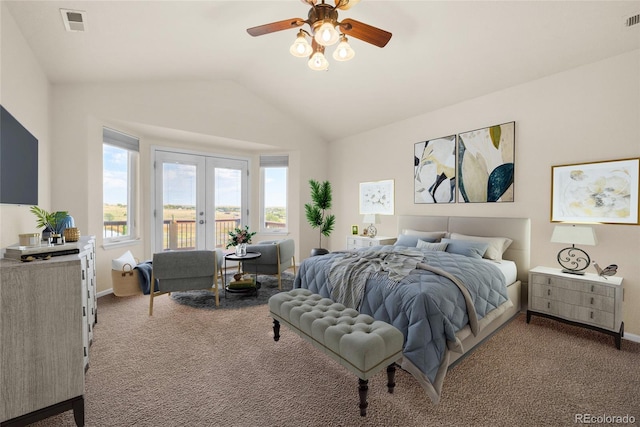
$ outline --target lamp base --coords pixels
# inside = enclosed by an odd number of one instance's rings
[[[583,270],[579,271],[570,270],[566,269],[562,269],[561,272],[564,273],[572,274],[577,275],[585,275],[585,273]]]

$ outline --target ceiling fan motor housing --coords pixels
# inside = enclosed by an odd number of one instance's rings
[[[308,18],[307,22],[308,22],[313,33],[315,34],[316,30],[326,21],[332,22],[335,28],[338,24],[338,11],[333,7],[327,4],[323,3],[313,6],[309,11]]]

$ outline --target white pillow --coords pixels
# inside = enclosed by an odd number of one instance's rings
[[[432,243],[421,240],[418,240],[417,244],[417,248],[435,251],[445,251],[447,247],[448,243]]]
[[[499,261],[502,260],[502,256],[513,241],[514,240],[504,237],[488,237],[472,236],[455,233],[451,233],[450,239],[455,240],[467,240],[483,242],[487,243],[489,245],[483,257],[487,259],[495,260]]]
[[[403,229],[402,234],[434,239],[439,240],[447,235],[447,231],[421,231],[409,229]]]
[[[137,262],[131,252],[128,251],[118,258],[112,260],[112,269],[115,270],[122,271],[125,264],[130,264],[132,270],[137,264]],[[127,267],[127,271],[130,269]]]

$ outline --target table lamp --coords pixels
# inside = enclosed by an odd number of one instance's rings
[[[377,214],[365,214],[363,220],[364,223],[370,223],[370,224],[366,230],[367,232],[367,236],[371,238],[375,237],[377,233],[377,230],[374,224],[379,224],[380,222],[379,215]]]
[[[584,226],[566,226],[558,225],[554,228],[550,242],[571,244],[571,247],[567,247],[558,252],[557,259],[562,268],[562,272],[566,273],[583,275],[585,270],[591,263],[590,256],[583,250],[575,247],[576,244],[583,245],[596,245],[597,241],[595,233],[592,227]]]

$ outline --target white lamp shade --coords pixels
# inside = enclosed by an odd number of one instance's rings
[[[328,68],[329,64],[324,55],[321,51],[316,51],[310,58],[308,62],[308,66],[313,70],[318,71],[322,71]]]
[[[380,219],[378,214],[365,214],[363,218],[363,223],[378,224],[380,223]]]
[[[592,227],[584,226],[561,226],[559,225],[554,228],[551,239],[551,242],[578,245],[596,245],[597,241],[596,235],[594,230]]]
[[[314,38],[317,43],[323,46],[329,46],[335,44],[339,40],[340,34],[336,31],[334,22],[327,20],[315,30]]]
[[[295,41],[290,48],[290,53],[297,57],[309,57],[312,51],[312,47],[307,41],[304,35],[304,33],[300,32],[297,37]]]
[[[351,59],[355,56],[355,53],[348,43],[346,37],[343,37],[341,42],[338,45],[336,49],[333,54],[333,58],[338,61],[347,61]]]

